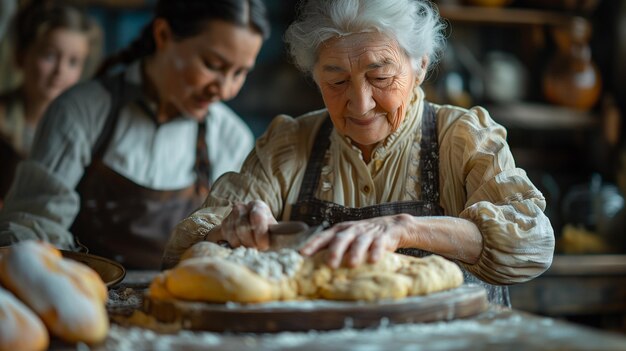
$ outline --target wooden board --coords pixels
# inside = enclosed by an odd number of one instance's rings
[[[331,330],[349,327],[358,329],[390,324],[429,322],[469,317],[485,311],[488,306],[485,288],[477,285],[467,284],[458,288],[425,296],[417,296],[399,300],[388,300],[376,302],[353,302],[320,300],[298,301],[283,301],[258,304],[238,304],[234,303],[218,304],[165,300],[156,300],[144,299],[143,310],[163,323],[180,323],[185,329],[221,332],[270,332],[318,330]]]

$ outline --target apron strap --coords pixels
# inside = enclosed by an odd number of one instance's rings
[[[92,149],[92,163],[93,160],[102,158],[112,138],[113,132],[117,123],[122,106],[127,102],[128,97],[124,94],[125,88],[125,82],[124,71],[117,74],[100,78],[98,80],[108,92],[111,97],[111,106],[103,127],[98,138],[95,143]]]
[[[203,195],[203,198],[207,196],[211,187],[211,174],[212,170],[208,155],[208,147],[206,141],[206,122],[204,121],[198,124],[198,130],[196,146],[196,158],[194,168],[197,177],[195,185],[196,193]]]
[[[439,151],[437,125],[437,115],[435,110],[429,102],[424,101],[424,106],[422,116],[422,139],[420,143],[420,158],[421,180],[421,199],[426,202],[435,204],[439,204],[440,199],[439,192]]]
[[[303,181],[301,185],[298,198],[298,202],[309,200],[313,199],[315,190],[319,182],[320,173],[320,169],[327,151],[330,145],[330,135],[333,129],[333,123],[328,115],[320,128],[318,132],[308,160]]]

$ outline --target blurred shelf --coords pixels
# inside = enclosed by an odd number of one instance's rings
[[[554,256],[553,264],[543,275],[550,276],[596,275],[626,275],[626,255],[613,254],[581,255],[571,255],[559,254]]]
[[[566,149],[557,149],[535,148],[518,146],[520,147],[511,147],[511,151],[515,159],[517,165],[527,170],[533,169],[536,170],[542,170],[547,172],[566,171],[570,171],[575,170],[580,172],[589,170],[585,163],[581,163],[581,153]]]
[[[528,282],[511,286],[510,291],[513,306],[518,309],[531,312],[560,318],[564,317],[581,319],[594,317],[603,322],[595,326],[626,333],[626,255],[555,255],[551,267],[542,275]]]
[[[569,15],[554,11],[504,7],[483,7],[477,6],[443,5],[443,4],[438,6],[441,16],[451,21],[460,22],[481,24],[504,25],[547,25],[552,26],[565,25],[570,23],[574,17]]]
[[[546,104],[522,102],[485,106],[494,120],[509,128],[519,128],[540,130],[553,129],[578,129],[593,128],[600,125],[600,116],[588,111],[583,111],[570,108]]]

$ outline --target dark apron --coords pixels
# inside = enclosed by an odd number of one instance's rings
[[[310,225],[318,225],[325,222],[331,225],[341,222],[372,218],[403,213],[415,216],[443,216],[444,212],[439,203],[439,149],[437,137],[437,119],[435,111],[429,103],[425,103],[422,122],[422,134],[420,156],[421,190],[421,201],[402,201],[369,206],[358,208],[351,208],[335,203],[317,199],[314,194],[318,186],[325,153],[330,144],[330,135],[333,129],[332,121],[328,118],[324,121],[315,139],[297,201],[292,207],[290,219],[303,221]],[[485,283],[461,267],[466,282],[479,284],[486,288],[490,302],[506,306],[511,306],[507,286],[496,286]],[[430,255],[431,253],[420,249],[412,248],[397,249],[398,253],[419,257]]]
[[[106,166],[103,161],[103,155],[111,140],[122,106],[137,97],[125,94],[123,74],[109,78],[102,79],[102,83],[112,95],[112,106],[103,130],[94,147],[92,162],[87,168],[77,188],[81,201],[80,211],[71,229],[80,244],[86,246],[89,253],[113,259],[130,269],[160,269],[163,251],[170,234],[175,225],[199,207],[207,195],[210,185],[208,181],[209,165],[205,137],[205,123],[200,124],[198,129],[195,171],[198,175],[196,183],[186,188],[172,191],[162,191],[146,188],[133,182]]]

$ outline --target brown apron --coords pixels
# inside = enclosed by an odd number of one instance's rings
[[[85,246],[90,253],[113,259],[131,269],[160,269],[163,251],[171,231],[179,221],[183,219],[200,206],[207,194],[210,186],[208,182],[210,172],[205,139],[205,123],[199,124],[197,139],[196,161],[195,170],[198,175],[196,183],[186,188],[172,191],[162,191],[150,189],[137,184],[112,170],[103,163],[103,156],[113,135],[121,107],[130,102],[142,103],[131,93],[125,92],[125,83],[122,74],[101,80],[112,96],[112,106],[103,130],[94,147],[92,162],[87,168],[77,188],[81,201],[80,211],[71,229],[80,244]]]
[[[303,221],[310,225],[318,225],[326,222],[331,225],[340,222],[371,218],[402,213],[418,216],[441,216],[445,214],[439,203],[439,149],[437,137],[437,118],[434,108],[426,102],[423,113],[420,158],[421,188],[421,201],[405,201],[386,203],[358,208],[351,208],[335,203],[317,199],[314,195],[318,185],[325,153],[330,144],[330,135],[333,129],[332,121],[328,117],[320,128],[316,137],[307,166],[297,202],[293,205],[290,219]],[[461,267],[463,271],[466,282],[479,284],[487,288],[489,302],[507,306],[511,306],[507,286],[495,286],[483,282]],[[420,257],[430,255],[430,252],[414,248],[404,248],[396,251],[400,253]]]

